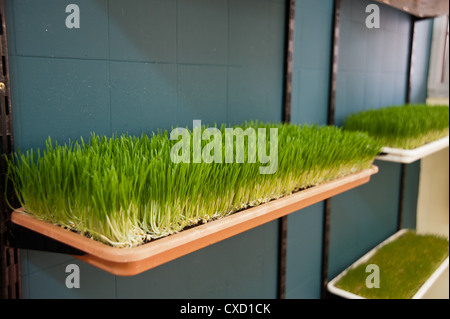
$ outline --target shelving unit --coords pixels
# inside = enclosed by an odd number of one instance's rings
[[[449,9],[449,5],[448,1],[442,0],[436,0],[424,2],[419,2],[412,0],[396,0],[392,1],[382,0],[375,0],[379,2],[410,14],[412,23],[412,28],[410,32],[410,54],[408,63],[409,71],[409,75],[406,102],[411,103],[411,96],[414,48],[415,30],[416,22],[427,18],[433,18],[442,15],[448,15]],[[423,146],[414,150],[406,150],[384,147],[382,152],[376,159],[382,161],[397,163],[401,164],[400,196],[399,201],[398,219],[397,234],[403,232],[402,225],[403,204],[405,185],[406,165],[433,155],[449,148],[449,136]],[[424,288],[414,298],[448,298],[448,280],[449,274],[448,258],[436,272]],[[334,285],[338,277],[327,283],[327,289],[331,296],[338,296],[344,298],[352,298],[357,296],[340,291]],[[338,276],[341,276],[350,268],[361,262],[370,256],[373,252],[369,252]],[[446,292],[446,296],[442,295],[442,291]],[[432,288],[433,284],[439,288]],[[336,31],[340,26],[335,26]]]
[[[164,252],[164,256],[155,263],[149,261],[149,253],[145,256],[146,261],[142,263],[142,268],[135,268],[136,264],[132,265],[125,260],[125,264],[118,264],[115,259],[106,260],[97,256],[92,252],[87,253],[72,247],[55,247],[56,251],[72,254],[80,259],[116,274],[125,275],[135,274],[181,256],[188,253],[219,241],[234,233],[235,234],[269,221],[279,218],[280,222],[278,267],[279,273],[279,298],[285,298],[286,258],[287,241],[286,236],[287,222],[286,218],[289,213],[325,199],[323,223],[322,271],[321,276],[322,298],[327,293],[326,289],[328,265],[328,253],[331,203],[327,199],[340,192],[317,195],[308,199],[295,198],[295,204],[289,202],[294,197],[287,198],[283,201],[275,201],[262,206],[246,211],[254,220],[243,220],[244,213],[225,220],[221,223],[203,225],[196,230],[181,236],[176,235],[171,239],[178,238],[174,246],[167,245],[168,249]],[[435,16],[444,10],[448,10],[448,0],[430,0],[425,3],[412,0],[380,0],[379,2],[406,11],[412,15],[411,50],[411,56],[415,21],[423,18]],[[385,154],[378,156],[377,160],[394,162],[402,164],[401,185],[405,184],[405,165],[434,154],[448,147],[448,136],[446,140],[432,147],[428,146],[424,149],[410,152],[392,149],[385,149]],[[330,75],[330,88],[328,117],[328,124],[333,125],[336,94],[337,62],[339,43],[339,25],[340,13],[339,8],[340,0],[335,0],[334,26]],[[286,40],[285,95],[283,120],[289,123],[291,110],[292,60],[292,53],[293,34],[289,33]],[[200,233],[207,235],[187,250],[182,247],[183,241],[190,237],[189,233]],[[13,287],[20,287],[20,270],[18,261],[15,270],[10,265],[6,272],[10,275]],[[226,235],[218,235],[212,229],[219,225],[233,228],[232,232]],[[293,28],[293,10],[296,1],[289,1],[289,17],[286,22],[287,27]],[[12,131],[10,135],[2,135],[4,148],[13,146]],[[18,247],[26,247],[19,245],[13,249],[8,249],[8,256],[18,256]],[[13,221],[26,224],[26,219],[21,219],[20,214],[12,214]],[[399,208],[399,228],[401,228],[402,207]],[[41,238],[49,235],[46,230],[42,232]],[[271,214],[266,211],[267,207],[273,207]],[[12,260],[21,260],[17,257],[7,257]],[[276,208],[277,205],[286,206],[283,208]],[[160,239],[164,243],[170,240]],[[8,121],[12,122],[13,118],[9,117]],[[409,92],[412,87],[409,82]],[[355,184],[348,189],[358,186]],[[16,294],[20,297],[20,291]]]
[[[328,291],[334,295],[344,298],[355,299],[361,299],[362,297],[343,290],[335,286],[336,282],[346,274],[351,269],[368,260],[379,248],[403,234],[407,230],[402,228],[402,221],[404,193],[406,165],[416,161],[422,159],[449,148],[449,136],[440,139],[412,150],[384,147],[382,150],[383,153],[376,157],[377,160],[401,164],[401,179],[400,202],[398,214],[398,232],[379,245],[355,262],[327,284]],[[448,282],[449,264],[449,258],[447,258],[442,264],[423,286],[414,296],[413,299],[430,298],[448,298],[448,294],[449,286]],[[427,230],[421,233],[434,233],[439,234],[439,232]],[[448,237],[448,231],[445,235]]]

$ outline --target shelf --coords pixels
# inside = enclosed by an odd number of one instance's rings
[[[386,4],[397,9],[408,13],[420,18],[429,18],[438,16],[443,15],[449,15],[449,4],[448,0],[428,0],[424,1],[410,0],[375,0],[375,1]]]
[[[361,264],[366,262],[383,246],[395,240],[409,230],[406,229],[401,229],[367,253],[333,279],[327,284],[327,288],[329,292],[337,296],[348,299],[367,299],[362,296],[355,294],[337,287],[336,284],[339,280],[347,274],[349,270],[354,268]],[[411,299],[419,299],[423,298],[425,294],[429,291],[438,279],[449,267],[449,257],[447,257],[434,272],[425,282],[421,287],[414,295]]]
[[[75,257],[97,267],[116,275],[125,276],[135,275],[190,253],[294,212],[369,182],[372,175],[378,172],[377,165],[370,168],[320,185],[315,186],[255,207],[250,208],[217,220],[132,248],[115,248],[60,227],[37,219],[19,209],[11,214],[11,221],[15,224],[24,227],[87,253]]]
[[[439,151],[449,147],[449,136],[448,136],[435,141],[424,145],[415,149],[409,150],[394,148],[384,147],[382,150],[382,155],[377,156],[376,159],[379,160],[399,163],[408,164]]]

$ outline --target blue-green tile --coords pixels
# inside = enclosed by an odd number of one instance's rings
[[[180,65],[178,68],[178,99],[177,122],[182,128],[188,126],[192,128],[193,120],[201,120],[202,124],[209,125],[218,124],[227,122],[227,68],[219,66],[197,65]]]
[[[87,0],[80,0],[76,2],[80,10],[80,28],[66,28],[66,17],[71,13],[66,13],[66,6],[74,2],[71,1],[47,0],[33,1],[29,0],[13,1],[15,37],[17,55],[56,57],[68,57],[86,59],[108,59],[108,8],[106,0],[91,1]]]
[[[269,5],[269,9],[270,13],[268,21],[268,42],[265,47],[263,51],[267,51],[267,65],[278,68],[282,68],[284,64],[284,47],[285,43],[284,39],[285,29],[285,25],[286,3],[283,3],[275,1],[270,1]]]
[[[366,72],[375,72],[379,73],[384,62],[386,53],[388,49],[384,44],[384,38],[383,36],[384,30],[376,29],[367,29],[365,32],[369,40],[367,42],[367,58],[365,68]]]
[[[393,105],[394,104],[396,94],[402,94],[406,97],[406,92],[396,92],[395,89],[396,79],[396,75],[393,73],[382,73],[381,76],[381,89],[380,104],[383,106]]]
[[[269,223],[260,226],[244,233],[239,237],[234,238],[234,246],[233,255],[236,258],[232,267],[237,271],[228,273],[228,280],[226,281],[228,288],[228,298],[256,298],[267,299],[276,298],[277,288],[277,278],[276,276],[278,268],[277,258],[278,254],[278,219]],[[241,240],[245,235],[246,241]]]
[[[394,94],[393,98],[391,102],[391,105],[400,105],[406,103],[406,95],[408,83],[408,80],[404,78],[404,73],[396,73],[394,79],[395,82],[394,87]]]
[[[111,127],[113,132],[121,134],[127,132],[131,134],[138,135],[144,132],[149,133],[158,129],[169,129],[173,126],[177,126],[177,69],[176,65],[172,64],[135,63],[127,62],[111,62]]]
[[[132,277],[117,277],[117,284],[118,298],[253,298],[274,298],[276,293],[276,263],[277,247],[276,243],[277,229],[276,221],[261,226],[212,245]],[[136,286],[142,287],[139,291]]]
[[[20,258],[20,265],[21,273],[22,275],[26,275],[29,273],[28,268],[28,250],[26,249],[21,249],[19,250]]]
[[[54,265],[52,267],[28,275],[28,282],[29,298],[48,299],[80,299],[93,298],[108,299],[116,297],[116,289],[115,276],[81,261],[74,259],[67,262]],[[76,264],[79,268],[79,288],[67,288],[65,279],[73,273],[66,267],[71,264]]]
[[[281,111],[278,106],[280,102],[274,103],[268,102],[272,99],[271,95],[277,95],[281,98],[282,91],[280,87],[276,89],[270,85],[270,70],[266,68],[256,67],[245,68],[241,67],[231,67],[228,71],[228,122],[233,123],[240,123],[247,120],[274,121],[280,120]],[[271,90],[267,89],[271,86]]]
[[[339,195],[332,198],[331,202],[332,208],[330,222],[329,270],[328,268],[329,279],[331,279],[383,240],[395,232],[397,226],[400,171],[400,164],[376,161],[375,163],[379,168],[379,172],[371,177],[370,182],[352,190]]]
[[[339,57],[346,56],[350,64],[347,67],[348,70],[354,72],[361,72],[365,71],[366,66],[368,58],[368,43],[371,39],[368,39],[368,29],[363,25],[353,22],[352,21],[350,28],[350,37],[351,39],[349,47],[344,49],[340,45]]]
[[[372,73],[367,73],[365,80],[365,85],[364,108],[367,109],[372,109],[380,107],[380,96],[382,95],[381,86],[382,83],[381,76],[377,71]],[[363,106],[360,107],[363,108]]]
[[[386,74],[391,74],[395,73],[397,63],[401,63],[408,59],[407,52],[408,47],[406,46],[402,48],[398,42],[398,38],[401,37],[397,33],[390,31],[385,31],[383,34],[383,42],[384,46],[383,47],[384,51],[383,58],[383,62],[381,66],[381,71]],[[405,56],[399,56],[401,51]]]
[[[21,298],[24,299],[28,299],[30,298],[29,289],[29,276],[25,274],[21,274]]]
[[[22,149],[26,149],[30,147],[42,147],[49,136],[55,141],[65,142],[69,139],[76,139],[82,136],[87,139],[93,131],[99,134],[110,134],[109,70],[108,63],[99,61],[32,58],[21,57],[17,59],[18,84],[19,104],[15,103],[15,107],[20,109],[20,122],[16,128],[21,130],[22,138],[22,144],[16,146]]]
[[[333,6],[332,2],[320,0],[312,1],[300,1],[300,6],[296,11],[296,22],[294,35],[295,37],[294,50],[294,68],[311,68],[328,69],[329,61],[329,56],[331,49],[331,40]]]
[[[70,256],[71,255],[56,253],[48,252],[33,250],[27,250],[27,254],[28,274],[32,274],[52,267],[55,265],[69,262],[74,260],[74,257]]]
[[[343,122],[349,115],[358,111],[362,108],[364,108],[365,90],[365,74],[361,72],[341,72],[337,78],[337,101],[335,113],[335,119],[336,125],[342,125]],[[345,90],[345,92],[340,92],[341,90]],[[345,99],[342,98],[345,96]]]
[[[228,63],[228,13],[228,2],[221,0],[184,0],[178,2],[177,13],[177,61],[183,63],[216,64],[224,65]]]
[[[109,28],[110,50],[110,58],[114,60],[151,61],[149,62],[176,62],[176,0],[135,0],[131,2],[123,0],[117,1],[109,1]]]
[[[316,124],[323,125],[327,123],[328,103],[328,93],[327,95],[329,84],[328,80],[329,70],[323,70],[307,69],[303,69],[294,71],[296,76],[294,82],[293,82],[295,94],[292,101],[292,121],[296,123],[311,124]]]
[[[230,0],[229,5],[229,64],[242,66],[257,65],[263,66],[267,64],[268,52],[268,45],[270,40],[269,36],[270,20],[270,5],[268,0],[252,0],[248,1]]]
[[[352,1],[348,1],[351,9],[350,16],[351,21],[365,26],[365,22],[367,17],[370,13],[366,13],[366,8],[368,4],[372,4],[372,2],[363,1],[359,0],[350,0]]]
[[[393,32],[398,32],[398,31],[401,26],[399,25],[403,24],[399,20],[402,16],[408,16],[408,14],[400,11],[400,10],[390,7],[391,6],[381,4],[380,6],[379,4],[380,10],[380,27],[386,30]]]
[[[320,298],[320,291],[322,255],[322,239],[323,217],[324,208],[323,201],[312,206],[310,206],[291,214],[288,217],[287,244],[286,279],[286,297],[296,299],[304,298],[311,299]]]
[[[7,34],[7,38],[8,52],[10,56],[16,54],[16,50],[15,41],[16,43],[15,34],[14,20],[13,7],[13,0],[8,0],[4,1],[4,8],[5,16],[4,16],[6,27]]]

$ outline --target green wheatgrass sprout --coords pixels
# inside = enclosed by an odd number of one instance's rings
[[[429,234],[418,234],[414,231],[410,230],[395,240],[381,247],[370,259],[354,268],[350,269],[336,284],[336,287],[363,297],[370,299],[411,299],[425,282],[436,270],[440,265],[449,255],[449,243],[448,239],[440,236]],[[366,272],[366,267],[371,264],[378,265],[379,273],[379,288],[373,287],[369,289],[366,285],[366,279],[370,273]]]
[[[433,106],[421,104],[416,105],[411,105],[391,106],[379,109],[365,111],[351,115],[347,118],[343,126],[344,130],[359,131],[366,132],[371,136],[381,141],[383,146],[395,148],[408,149],[413,149],[449,135],[449,107],[444,105],[439,105]]]
[[[225,216],[245,208],[287,195],[304,188],[326,182],[370,167],[382,146],[365,134],[357,132],[343,132],[341,128],[248,122],[236,127],[247,128],[268,128],[278,128],[278,170],[273,174],[260,174],[259,168],[267,164],[248,162],[246,154],[244,163],[204,163],[174,163],[170,157],[171,147],[179,141],[170,139],[167,130],[150,136],[143,134],[139,137],[126,135],[108,137],[92,134],[88,141],[70,142],[62,146],[52,142],[49,138],[43,151],[30,149],[24,153],[16,152],[14,157],[9,163],[8,177],[12,182],[22,206],[26,212],[38,218],[73,230],[99,241],[118,247],[131,247],[180,231],[187,227]],[[266,145],[269,150],[269,134],[267,133]],[[224,140],[225,125],[220,128]],[[249,147],[245,142],[245,155]],[[202,141],[203,147],[208,141]]]

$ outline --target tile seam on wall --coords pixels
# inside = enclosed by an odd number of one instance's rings
[[[168,62],[164,61],[162,62],[156,61],[134,60],[112,59],[107,60],[99,58],[89,58],[71,57],[53,56],[31,55],[23,55],[19,54],[15,57],[20,57],[44,59],[65,60],[89,61],[99,61],[104,62],[108,61],[112,62],[135,63],[151,64],[176,65],[174,64],[181,65],[204,66],[232,67],[248,67],[243,64],[232,64],[224,63],[226,64],[208,63],[204,63],[182,62]]]

